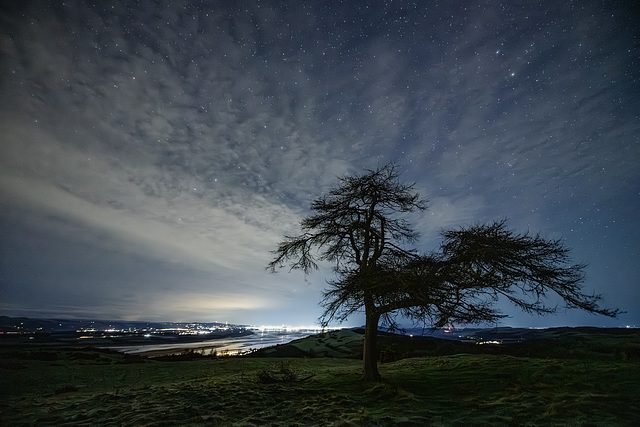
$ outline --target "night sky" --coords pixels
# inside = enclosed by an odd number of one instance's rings
[[[330,271],[326,268],[306,277],[300,272],[270,274],[265,268],[283,234],[297,234],[299,220],[310,213],[308,205],[341,177],[397,161],[404,181],[416,183],[416,189],[431,202],[428,212],[410,219],[422,237],[417,247],[425,252],[437,248],[441,229],[508,217],[510,228],[562,239],[577,262],[587,262],[585,291],[605,294],[604,305],[628,311],[617,320],[561,309],[555,316],[531,317],[509,308],[505,326],[640,326],[640,31],[633,2],[565,1],[443,2],[373,1],[0,1],[0,17],[0,314],[18,316],[312,325],[321,313],[318,303]],[[349,324],[363,324],[356,315]]]

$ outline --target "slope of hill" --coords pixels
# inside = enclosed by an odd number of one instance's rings
[[[413,357],[381,364],[379,369],[385,381],[374,383],[362,380],[362,361],[350,358],[357,355],[362,338],[358,332],[345,330],[311,337],[263,351],[265,356],[296,352],[306,358],[237,357],[233,358],[197,357],[192,360],[176,358],[172,362],[102,350],[41,346],[0,346],[0,425],[59,425],[74,426],[97,425],[209,425],[226,426],[299,425],[425,426],[494,425],[637,425],[640,408],[640,331],[615,331],[555,330],[546,337],[509,345],[482,345],[426,337],[417,339],[390,335],[381,336],[381,349],[396,346],[391,355],[406,351],[431,353],[430,357]],[[502,354],[468,354],[473,351],[507,352]],[[508,352],[530,353],[526,355],[513,355]]]
[[[500,328],[461,330],[459,334],[450,335],[446,339],[429,336],[412,336],[382,332],[379,333],[378,344],[381,362],[394,361],[409,357],[415,357],[460,354],[499,354],[530,357],[613,358],[622,357],[636,359],[640,358],[640,329],[612,328],[593,328],[589,327],[573,328],[533,329]],[[256,357],[325,357],[358,359],[362,357],[363,329],[344,329],[311,336],[280,345],[259,350],[250,356]]]

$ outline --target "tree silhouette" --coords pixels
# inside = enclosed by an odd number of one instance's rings
[[[401,215],[425,210],[427,205],[414,190],[414,185],[400,183],[396,164],[389,164],[364,174],[340,178],[338,185],[312,203],[311,208],[315,213],[301,221],[302,235],[285,237],[274,252],[275,258],[268,266],[273,271],[289,262],[290,269],[300,269],[307,273],[317,269],[319,260],[333,262],[336,276],[324,293],[322,303],[325,309],[321,319],[326,326],[331,320],[344,321],[355,312],[364,310],[366,320],[363,352],[364,372],[367,379],[378,379],[376,343],[379,322],[396,327],[396,316],[441,326],[451,323],[467,324],[493,322],[505,316],[494,305],[502,296],[528,313],[552,313],[556,308],[544,305],[542,298],[551,292],[559,295],[569,307],[614,317],[619,311],[598,308],[599,295],[586,295],[581,292],[584,264],[569,265],[569,250],[558,240],[546,240],[537,235],[519,234],[507,229],[505,220],[443,232],[443,241],[439,249],[429,254],[421,254],[405,245],[416,242],[418,235]]]

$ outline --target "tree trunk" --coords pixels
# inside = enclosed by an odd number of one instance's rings
[[[364,374],[366,379],[376,381],[381,378],[377,368],[377,332],[380,315],[376,313],[374,308],[370,307],[365,307],[365,313],[366,319],[363,349]]]

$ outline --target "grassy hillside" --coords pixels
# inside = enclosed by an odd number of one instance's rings
[[[186,357],[161,360],[127,356],[118,353],[92,350],[2,347],[0,353],[0,425],[218,425],[222,426],[281,425],[445,425],[637,425],[640,412],[640,361],[634,352],[640,344],[637,334],[630,338],[583,334],[579,337],[558,337],[558,342],[545,344],[529,355],[450,353],[445,347],[444,354],[409,358],[381,364],[379,369],[386,380],[380,384],[361,381],[361,362],[355,359],[332,357],[295,358],[283,357],[220,358]],[[354,346],[359,337],[347,333],[343,336],[312,337],[291,344],[303,352],[312,348],[318,357],[326,346],[337,355]]]
[[[523,337],[521,342],[502,345],[479,345],[475,343],[429,337],[400,335],[387,333],[379,333],[378,344],[381,362],[400,360],[404,358],[461,354],[487,354],[545,358],[612,360],[640,359],[640,330],[618,328],[614,329],[585,327],[581,328],[569,328],[565,327],[540,330],[501,328],[483,330],[476,334],[488,341],[508,339],[513,341]],[[327,357],[362,358],[362,349],[363,331],[345,329],[316,335],[293,341],[289,343],[259,350],[251,356],[259,357]]]

